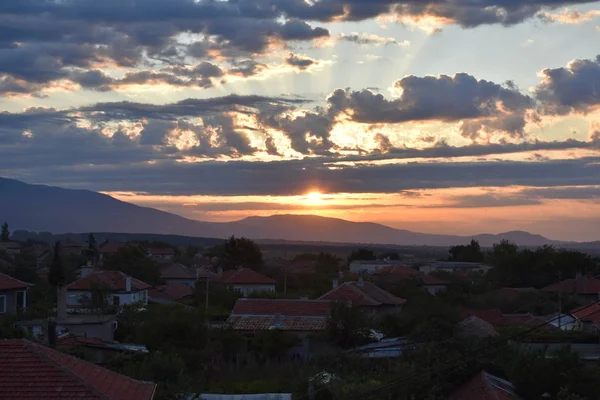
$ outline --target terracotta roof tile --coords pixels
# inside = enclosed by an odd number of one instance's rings
[[[286,316],[276,317],[278,316],[241,316],[231,315],[227,321],[227,325],[236,330],[249,331],[261,330],[278,329],[289,331],[318,331],[326,329],[326,318],[322,317],[308,317]]]
[[[394,296],[388,292],[382,289],[370,282],[346,282],[320,297],[319,300],[334,300],[332,301],[343,300],[350,301],[357,306],[368,307],[374,307],[388,305],[394,306],[406,303],[406,300]]]
[[[29,283],[23,282],[6,274],[0,273],[0,290],[4,290],[23,289],[33,285]]]
[[[493,325],[499,323],[503,319],[503,315],[500,309],[490,309],[482,310],[470,309],[465,311],[465,317],[471,316],[475,316]]]
[[[156,387],[154,383],[137,381],[109,370],[49,348],[23,339],[0,340],[0,399],[93,399],[126,400],[130,399],[149,400],[153,398]]]
[[[563,280],[562,282],[550,285],[542,289],[544,291],[551,292],[555,292],[562,291],[563,293],[580,294],[596,294],[600,293],[600,279],[597,279],[583,276],[579,278]]]
[[[128,245],[125,243],[114,243],[110,242],[112,243],[107,243],[101,246],[100,250],[99,248],[99,253],[107,254],[116,253],[118,252],[118,250]]]
[[[82,345],[99,346],[103,346],[106,342],[100,338],[79,336],[72,334],[67,334],[57,338],[57,345],[66,346]]]
[[[311,300],[264,299],[247,299],[243,298],[237,300],[232,311],[231,315],[273,315],[280,314],[286,316],[309,316],[324,317],[329,314],[331,307],[331,301]]]
[[[476,316],[472,315],[465,319],[459,324],[458,331],[460,337],[477,337],[482,338],[494,336],[498,336],[498,332],[495,329],[492,324]]]
[[[243,268],[239,269],[224,271],[218,279],[219,283],[230,284],[276,284],[277,282],[273,279],[257,272],[249,268]]]
[[[96,285],[107,290],[118,291],[126,291],[126,281],[127,275],[120,271],[110,270],[103,270],[101,271],[96,271],[85,277],[77,280],[67,286],[67,290],[89,290],[92,286]],[[137,291],[150,288],[151,286],[135,278],[131,278],[131,283],[132,291]]]
[[[450,397],[449,400],[519,400],[520,398],[515,394],[513,385],[509,382],[482,371],[457,389]]]
[[[168,284],[162,285],[149,290],[148,295],[151,298],[155,298],[167,300],[174,301],[180,300],[186,297],[193,295],[193,289],[188,286],[184,284]]]

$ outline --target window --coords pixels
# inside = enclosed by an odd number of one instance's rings
[[[0,298],[0,314],[6,313],[6,295],[1,295]]]

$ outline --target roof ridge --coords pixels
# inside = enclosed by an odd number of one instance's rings
[[[361,290],[356,282],[347,282],[350,283],[354,283],[350,285],[348,285],[351,289],[352,290],[359,294],[364,298],[366,298],[378,304],[378,305],[382,305],[383,303],[374,298],[366,293],[362,290]],[[363,284],[365,283],[364,281]]]
[[[86,383],[84,380],[56,361],[52,359],[42,351],[40,349],[41,345],[32,342],[26,339],[18,339],[23,342],[26,348],[33,352],[44,360],[48,364],[58,368],[62,372],[71,378],[75,380],[84,386],[88,390],[92,392],[97,394],[101,399],[106,400],[110,400],[110,398],[106,396],[95,388]],[[65,356],[71,358],[76,358],[65,353],[61,353]],[[58,351],[50,348],[48,348],[54,351]],[[82,360],[76,359],[82,361]]]

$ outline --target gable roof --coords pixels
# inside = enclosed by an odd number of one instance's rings
[[[600,302],[596,302],[579,308],[574,310],[569,313],[577,319],[584,322],[590,322],[600,327]]]
[[[119,249],[123,248],[124,247],[128,245],[125,243],[118,243],[108,242],[110,243],[106,243],[100,247],[99,252],[104,254],[117,253]]]
[[[0,290],[8,290],[23,289],[33,285],[29,283],[24,282],[5,274],[0,273]]]
[[[459,323],[458,330],[458,336],[465,338],[466,337],[477,337],[482,338],[494,336],[498,336],[498,332],[495,329],[492,324],[474,315],[471,315]]]
[[[406,303],[406,299],[399,298],[380,288],[371,282],[346,282],[320,297],[319,300],[329,300],[333,301],[342,300],[350,301],[355,305],[363,307],[371,307],[384,306],[388,305],[393,306],[401,305]]]
[[[87,399],[126,400],[130,399],[151,400],[154,396],[156,384],[147,382],[138,381],[101,367],[41,345],[22,339],[11,339],[9,340],[0,340],[0,398],[11,399],[18,398],[43,399]]]
[[[273,279],[255,271],[249,268],[242,268],[239,269],[224,271],[218,279],[219,283],[240,285],[247,284],[275,284],[278,282]]]
[[[326,329],[326,318],[330,311],[331,301],[311,300],[263,299],[238,299],[230,316],[227,321],[227,325],[236,330],[249,331],[276,329],[288,331],[319,331]]]
[[[324,317],[329,314],[331,307],[331,301],[315,300],[270,299],[252,299],[242,298],[237,300],[232,311],[231,315],[274,315],[278,314],[288,316],[299,316]]]
[[[127,275],[120,271],[110,270],[103,270],[101,271],[96,271],[85,277],[79,279],[68,285],[67,286],[67,290],[82,290],[87,291],[93,286],[98,286],[99,288],[114,291],[126,291],[126,281]],[[131,288],[133,292],[150,288],[151,286],[135,278],[131,278]]]
[[[174,255],[175,253],[174,249],[169,247],[167,248],[148,248],[147,250],[150,255]]]
[[[579,278],[569,279],[564,280],[559,283],[556,283],[543,288],[542,291],[553,292],[559,292],[577,294],[596,294],[600,293],[600,279],[592,278],[585,276]]]
[[[515,393],[514,385],[507,381],[484,371],[481,371],[453,392],[449,399],[452,400],[517,400],[521,399]]]
[[[188,286],[184,284],[167,284],[165,285],[158,286],[149,290],[148,295],[152,299],[160,299],[165,300],[176,301],[184,298],[193,295],[193,289]]]
[[[195,279],[195,274],[191,271],[185,266],[181,264],[177,263],[170,263],[161,268],[161,277],[164,279]]]

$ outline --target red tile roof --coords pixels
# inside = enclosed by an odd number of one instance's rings
[[[485,310],[465,310],[465,316],[475,316],[495,326],[541,326],[547,322],[544,318],[534,316],[530,313],[518,314],[504,314],[498,309],[489,309]],[[545,329],[553,329],[552,324],[546,324],[548,325]]]
[[[313,300],[298,300],[276,299],[248,299],[244,298],[237,300],[232,311],[232,315],[274,315],[279,314],[287,316],[313,316],[324,317],[329,314],[331,307],[331,301]]]
[[[128,245],[125,243],[114,243],[110,242],[112,243],[107,243],[101,246],[100,250],[99,248],[99,253],[105,253],[103,254],[112,253],[117,253],[119,249],[120,249]]]
[[[91,337],[79,336],[72,334],[67,334],[57,338],[57,345],[62,346],[75,346],[79,345],[98,346],[103,346],[106,342],[99,338]]]
[[[519,397],[515,394],[513,385],[509,382],[482,371],[457,389],[450,397],[449,400],[519,400]]]
[[[127,400],[132,399],[149,400],[153,398],[156,387],[154,383],[138,381],[101,367],[38,344],[22,339],[0,340],[0,399],[82,399]]]
[[[498,309],[492,309],[482,310],[470,309],[465,311],[465,317],[471,316],[475,316],[493,325],[499,323],[503,318],[502,312]]]
[[[183,265],[178,263],[171,263],[166,265],[161,268],[161,277],[164,279],[195,279],[195,273]]]
[[[550,285],[542,289],[543,291],[552,292],[559,292],[575,294],[596,294],[600,293],[600,279],[598,279],[587,277],[581,277],[579,278],[563,280],[562,282]]]
[[[175,253],[174,249],[172,248],[148,248],[148,253],[152,255],[174,255]]]
[[[250,331],[276,329],[287,331],[321,331],[326,329],[327,321],[325,317],[306,317],[284,316],[279,317],[275,316],[239,316],[233,315],[228,318],[226,324],[233,329],[243,331]]]
[[[579,308],[571,311],[570,314],[576,318],[583,321],[595,322],[600,320],[600,302],[596,302]]]
[[[85,277],[77,280],[67,286],[67,290],[89,290],[91,287],[96,286],[103,289],[114,291],[126,291],[126,281],[127,275],[120,271],[108,270],[103,270],[101,271],[96,271]],[[135,278],[131,278],[131,286],[133,292],[150,288],[151,286]]]
[[[320,297],[319,300],[334,300],[332,301],[343,300],[350,301],[355,305],[363,307],[371,307],[384,306],[388,305],[393,306],[401,305],[406,303],[406,299],[402,299],[394,296],[388,292],[382,289],[370,282],[346,282]]]
[[[250,285],[255,284],[276,284],[277,282],[273,279],[257,272],[249,268],[243,268],[239,269],[224,271],[218,279],[220,283],[236,285],[241,285],[246,284]]]
[[[283,268],[286,268],[288,273],[295,274],[311,274],[316,272],[317,260],[303,260],[301,259],[294,261]]]
[[[23,282],[8,275],[0,273],[0,290],[6,290],[23,289],[33,285],[29,283]]]
[[[476,316],[472,315],[460,322],[458,329],[458,335],[461,337],[477,337],[482,338],[494,336],[498,336],[498,332],[495,329],[492,324]]]
[[[188,286],[184,284],[169,284],[165,285],[161,285],[149,290],[148,295],[151,298],[156,298],[166,300],[175,301],[180,300],[186,297],[193,295],[193,289]]]

